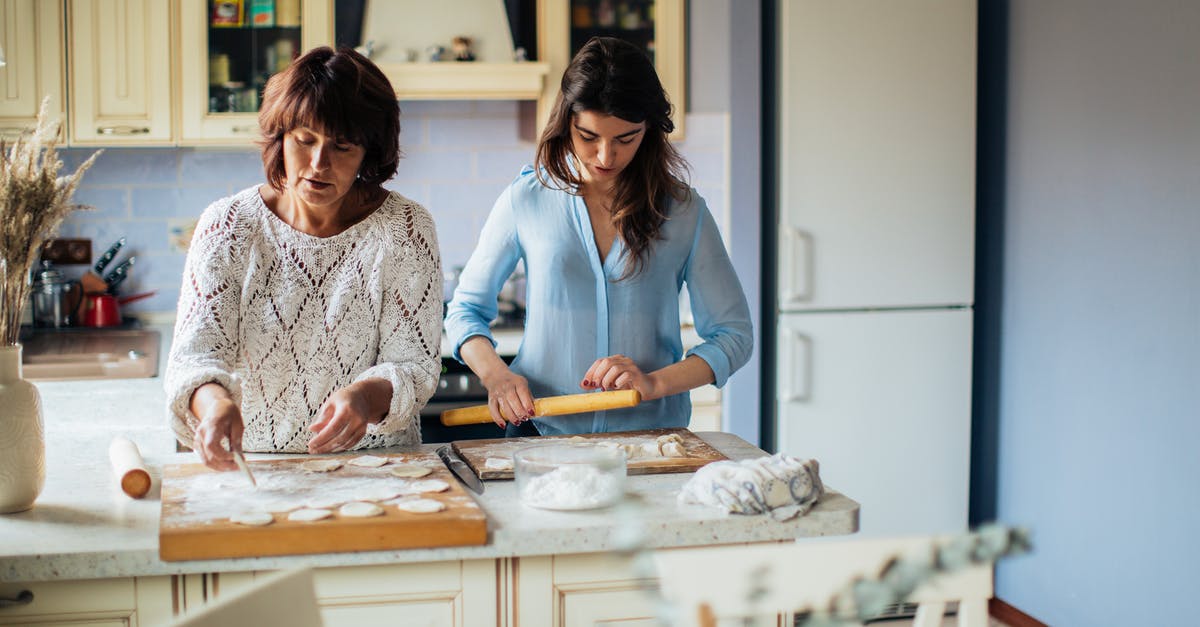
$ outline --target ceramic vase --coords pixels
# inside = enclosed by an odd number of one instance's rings
[[[45,480],[45,453],[44,430],[40,396],[35,386],[22,378],[21,357],[22,347],[18,345],[0,346],[0,514],[13,513],[30,509],[43,488]]]

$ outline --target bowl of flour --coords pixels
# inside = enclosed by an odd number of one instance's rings
[[[531,507],[554,510],[583,510],[607,507],[617,502],[623,495],[626,472],[626,459],[622,450],[585,443],[555,443],[534,445],[518,449],[513,456],[515,483],[521,503]]]

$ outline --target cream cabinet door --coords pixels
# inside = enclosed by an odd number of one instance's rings
[[[70,140],[72,144],[171,144],[175,139],[172,122],[171,87],[173,74],[171,24],[171,3],[160,0],[68,0],[68,58],[70,105]]]
[[[17,604],[0,606],[0,625],[37,625],[41,627],[67,626],[78,627],[135,627],[139,625],[160,625],[172,618],[172,597],[169,577],[151,577],[28,583],[0,583],[0,598],[7,601],[20,600]]]
[[[694,432],[711,431],[722,431],[722,394],[721,390],[712,385],[705,385],[690,392],[692,407],[691,418],[688,429]]]
[[[277,24],[269,27],[252,27],[249,23],[248,8],[240,19],[243,24],[210,27],[211,2],[207,0],[181,0],[179,17],[180,55],[180,78],[176,92],[180,109],[181,130],[180,143],[187,145],[251,145],[259,136],[257,121],[261,85],[255,83],[264,73],[271,74],[286,64],[285,58],[280,58],[275,68],[266,68],[263,59],[269,54],[275,57],[279,48],[300,55],[316,46],[331,45],[333,38],[333,0],[290,0],[289,5],[300,9],[299,20],[294,20],[294,11],[289,11],[288,25]],[[236,90],[229,90],[240,105],[231,110],[223,104],[225,85],[240,85]],[[283,14],[281,1],[275,4],[274,19]],[[209,41],[212,34],[221,34],[222,41]],[[298,31],[299,47],[293,46]],[[287,43],[286,48],[275,47],[279,43]]]
[[[497,592],[497,569],[495,560],[471,560],[467,561],[317,569],[314,573],[314,584],[325,627],[360,627],[364,625],[394,626],[467,627],[475,625],[499,624],[499,608]]]
[[[595,625],[650,626],[661,624],[656,613],[654,590],[657,580],[645,577],[645,573],[639,573],[630,559],[603,554],[521,558],[513,561],[515,606],[512,624],[521,626],[590,627]]]
[[[678,141],[684,139],[687,86],[686,75],[687,44],[686,39],[686,0],[656,0],[633,3],[582,3],[563,0],[538,0],[537,7],[538,60],[548,63],[548,73],[537,109],[538,132],[545,124],[558,95],[562,75],[578,48],[593,35],[615,36],[645,47],[648,39],[656,71],[675,111],[673,118],[676,128],[670,139]],[[635,24],[626,24],[626,18],[634,18]]]
[[[64,120],[62,51],[63,47],[62,7],[60,3],[35,0],[0,0],[0,48],[4,52],[6,64],[0,71],[0,137],[9,141],[19,135],[21,131],[34,125],[43,99],[50,96],[49,112],[53,119]]]

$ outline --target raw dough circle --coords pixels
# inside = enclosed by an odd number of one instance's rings
[[[439,501],[431,499],[420,498],[416,499],[406,500],[393,503],[397,508],[404,511],[414,513],[434,513],[442,511],[446,509],[445,505]]]
[[[306,508],[313,509],[327,509],[336,507],[353,499],[348,496],[326,495],[318,495],[308,499],[304,504]]]
[[[376,486],[359,490],[352,494],[349,500],[356,501],[376,502],[385,501],[403,494],[407,493],[408,489],[406,485]]]
[[[295,500],[279,499],[280,500],[269,501],[261,505],[262,509],[266,512],[275,513],[286,513],[303,507],[303,503]]]
[[[430,467],[413,464],[401,464],[392,466],[389,470],[392,475],[403,478],[419,478],[429,475],[432,471]]]
[[[274,518],[271,513],[263,512],[246,512],[233,515],[229,517],[230,522],[237,524],[251,526],[264,526],[274,523]]]
[[[331,459],[320,459],[303,462],[300,467],[307,472],[321,473],[330,472],[339,469],[344,465],[343,461]]]
[[[488,457],[485,461],[484,465],[485,469],[492,470],[513,470],[513,462],[511,458],[492,457]]]
[[[384,513],[384,509],[375,503],[356,501],[342,505],[338,512],[341,517],[363,518],[377,516]]]
[[[390,462],[387,458],[370,455],[364,455],[352,459],[347,462],[351,465],[362,467],[374,468],[382,466]]]
[[[449,484],[443,480],[437,479],[428,479],[430,480],[415,481],[408,487],[407,492],[412,493],[422,493],[443,492],[449,488]]]
[[[296,522],[309,522],[318,521],[332,516],[332,511],[325,509],[300,509],[289,514],[288,520]]]

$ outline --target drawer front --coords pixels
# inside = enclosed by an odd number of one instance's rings
[[[133,578],[123,579],[28,583],[0,583],[0,599],[11,600],[20,598],[29,600],[16,605],[6,605],[0,609],[0,625],[54,625],[123,626],[136,625],[136,587]]]

